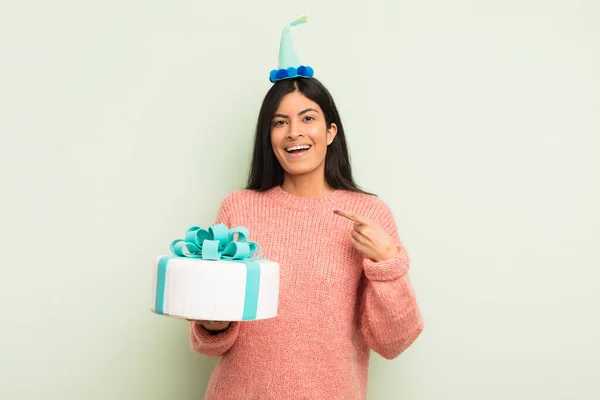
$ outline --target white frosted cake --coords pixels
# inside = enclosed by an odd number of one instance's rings
[[[185,240],[176,240],[170,245],[174,255],[156,257],[153,266],[153,282],[152,311],[159,314],[188,319],[220,321],[238,321],[266,319],[276,317],[278,310],[280,266],[276,262],[259,258],[253,254],[260,248],[256,243],[247,241],[248,231],[242,227],[230,229],[223,225],[214,225],[207,230],[194,226],[188,230]]]

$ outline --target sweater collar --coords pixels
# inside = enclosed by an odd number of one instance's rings
[[[266,192],[267,196],[278,202],[288,208],[298,210],[311,210],[320,209],[333,212],[333,210],[340,207],[340,201],[344,191],[342,190],[336,190],[324,196],[318,197],[303,197],[292,194],[283,190],[279,185]]]

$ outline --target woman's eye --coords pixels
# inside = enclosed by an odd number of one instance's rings
[[[275,121],[274,124],[275,127],[281,126],[284,122],[285,121],[279,120],[277,121]]]
[[[305,119],[306,121],[310,121],[314,120],[314,117],[310,116],[306,116]]]

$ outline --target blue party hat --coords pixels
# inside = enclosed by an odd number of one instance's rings
[[[298,18],[287,25],[284,29],[281,37],[278,64],[278,69],[275,69],[270,72],[270,81],[273,83],[280,80],[299,77],[310,78],[314,75],[314,70],[309,66],[302,65],[299,60],[294,47],[290,32],[290,28],[307,22],[307,15],[303,15]]]

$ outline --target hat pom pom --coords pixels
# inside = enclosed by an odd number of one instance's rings
[[[294,67],[288,67],[287,70],[287,76],[289,77],[293,77],[297,76],[297,69]]]
[[[288,77],[288,73],[286,69],[281,69],[277,71],[276,76],[277,79],[283,79]]]
[[[314,71],[312,67],[308,66],[303,66],[303,65],[298,67],[297,72],[299,76],[310,78],[314,76]]]
[[[278,70],[277,69],[273,69],[275,70],[270,71],[270,80],[273,84],[275,82],[277,78],[277,74]]]

